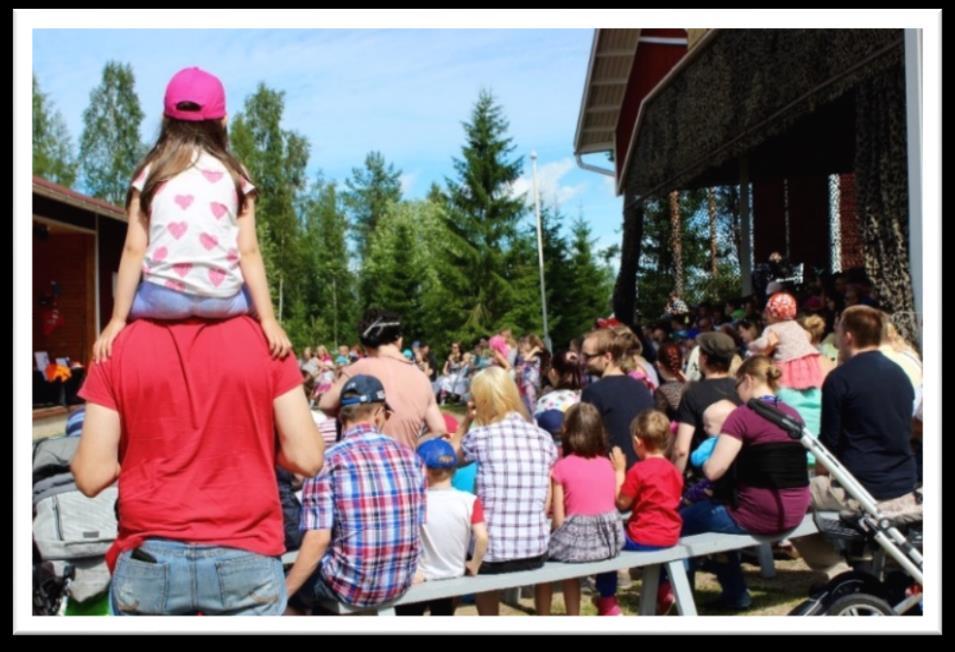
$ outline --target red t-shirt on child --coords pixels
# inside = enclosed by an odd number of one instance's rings
[[[85,400],[120,412],[122,431],[119,447],[119,534],[107,557],[111,567],[120,551],[137,547],[144,538],[165,538],[183,542],[232,547],[271,556],[284,553],[283,523],[275,475],[276,451],[273,400],[302,384],[301,376],[294,356],[272,360],[259,324],[246,316],[220,321],[165,322],[142,320],[134,321],[116,337],[109,360],[92,366],[80,394]]]
[[[631,516],[626,527],[627,536],[634,542],[645,545],[667,547],[675,545],[679,540],[682,523],[678,510],[682,494],[683,484],[683,477],[671,462],[663,458],[650,457],[633,465],[628,471],[621,491],[623,495],[634,499]]]

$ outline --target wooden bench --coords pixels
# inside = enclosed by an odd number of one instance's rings
[[[371,608],[354,608],[337,602],[325,601],[321,606],[338,615],[359,614],[395,615],[395,606],[497,590],[503,590],[588,576],[606,572],[639,567],[643,568],[640,608],[640,615],[654,615],[656,611],[656,596],[661,568],[666,568],[675,594],[677,610],[680,615],[697,615],[695,603],[684,565],[685,561],[692,558],[756,546],[765,551],[771,543],[784,539],[804,536],[818,532],[811,514],[794,530],[772,537],[707,533],[682,538],[676,546],[659,551],[635,552],[624,551],[614,558],[597,562],[581,563],[548,562],[540,569],[496,575],[469,576],[414,585],[397,600]],[[294,562],[296,550],[283,555],[283,563],[288,565]]]

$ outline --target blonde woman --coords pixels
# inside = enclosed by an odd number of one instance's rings
[[[504,369],[492,366],[476,374],[471,383],[472,400],[453,440],[462,464],[478,463],[476,491],[484,506],[490,544],[479,574],[495,574],[540,568],[544,562],[548,548],[550,524],[547,516],[550,500],[550,470],[557,458],[557,449],[551,435],[530,422],[516,385]],[[498,615],[500,594],[496,591],[476,595],[476,603],[479,615]]]

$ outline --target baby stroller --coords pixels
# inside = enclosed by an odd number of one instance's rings
[[[921,613],[923,574],[921,516],[917,522],[904,522],[911,519],[899,517],[892,520],[881,513],[874,498],[822,444],[804,427],[773,407],[753,398],[748,404],[757,413],[778,426],[801,443],[861,507],[861,513],[833,512],[816,512],[814,516],[819,531],[840,548],[854,569],[834,578],[791,611],[790,615],[916,615]]]

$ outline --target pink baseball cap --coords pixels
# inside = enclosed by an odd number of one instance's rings
[[[197,67],[189,67],[181,70],[174,75],[167,86],[164,99],[164,115],[178,120],[189,121],[200,121],[224,118],[226,114],[225,92],[221,81],[215,76]],[[194,103],[198,108],[187,109],[182,107],[182,103]]]

